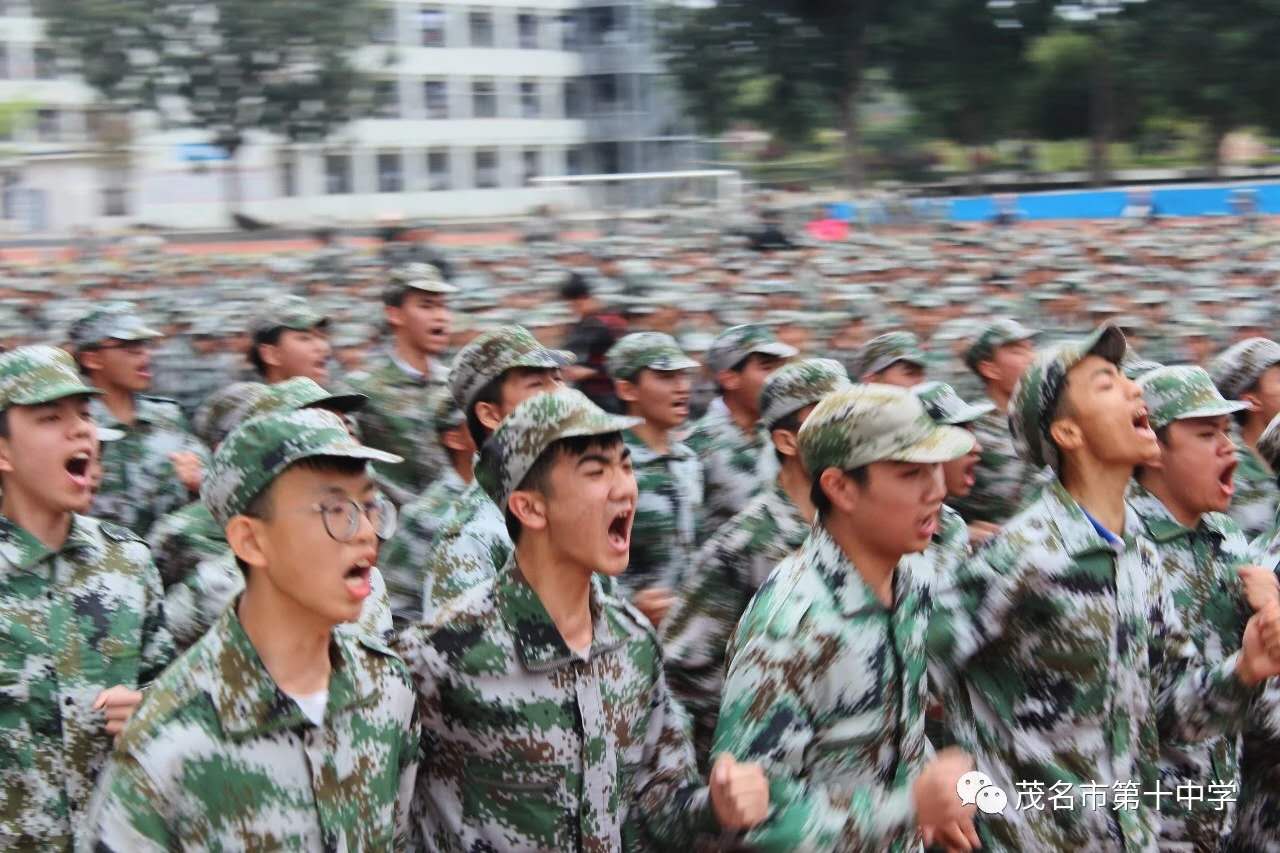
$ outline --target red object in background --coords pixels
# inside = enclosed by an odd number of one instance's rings
[[[842,241],[848,238],[849,230],[849,224],[841,220],[828,218],[810,221],[806,226],[806,232],[815,239],[827,241]]]

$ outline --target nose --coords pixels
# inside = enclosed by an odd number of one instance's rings
[[[929,483],[925,498],[925,503],[941,502],[946,495],[945,480],[942,463],[934,463],[929,466],[930,470]]]
[[[633,502],[638,498],[638,486],[633,470],[619,466],[615,470],[615,474],[611,480],[609,496],[610,500],[623,501],[629,500]]]

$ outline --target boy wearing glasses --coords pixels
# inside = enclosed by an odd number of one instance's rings
[[[246,580],[245,591],[196,644],[154,683],[124,734],[103,776],[89,815],[88,831],[97,851],[173,850],[188,844],[206,849],[386,850],[406,849],[409,805],[419,740],[414,691],[404,665],[377,641],[333,630],[341,623],[357,619],[368,595],[379,541],[394,527],[394,512],[366,471],[366,462],[396,463],[399,457],[358,444],[336,414],[316,409],[271,413],[243,423],[226,438],[214,456],[201,495],[224,530]]]
[[[192,434],[177,402],[144,395],[151,385],[151,348],[160,333],[144,325],[134,305],[121,301],[97,307],[74,323],[68,333],[82,371],[101,394],[89,403],[96,424],[125,432],[124,438],[104,446],[102,456],[102,482],[92,504],[90,516],[122,525],[140,536],[146,536],[154,520],[185,505],[200,488],[201,471],[208,457],[200,441]]]

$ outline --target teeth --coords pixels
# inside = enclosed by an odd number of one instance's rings
[[[90,454],[86,451],[81,451],[72,456],[72,460],[87,460],[90,458]]]

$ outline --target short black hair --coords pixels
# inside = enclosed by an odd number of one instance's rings
[[[397,308],[402,306],[410,288],[403,286],[386,288],[383,292],[382,299],[384,306]]]
[[[798,431],[801,425],[799,414],[800,410],[797,410],[778,419],[769,429],[770,433],[776,430],[782,430],[794,433]],[[780,464],[785,464],[787,457],[783,454],[774,446],[773,451],[777,460]]]
[[[492,405],[500,405],[502,386],[508,371],[504,371],[484,385],[476,394],[466,408],[466,425],[476,448],[482,447],[489,434],[488,428],[483,425],[476,414],[476,406],[482,402]]]
[[[820,478],[822,471],[813,473],[810,498],[820,519],[824,519],[831,510],[831,501],[821,487]],[[853,479],[858,486],[864,488],[869,481],[869,471],[867,466],[863,465],[852,469],[848,469],[843,472]]]
[[[624,443],[620,432],[605,434],[562,438],[552,443],[543,451],[515,489],[537,491],[545,495],[550,493],[550,471],[562,455],[577,459],[593,451],[608,452]],[[507,530],[513,544],[518,544],[523,527],[507,507],[502,507]]]
[[[592,289],[588,281],[582,274],[575,271],[571,272],[566,282],[561,286],[560,293],[561,298],[565,300],[572,300],[584,298],[591,296]]]
[[[265,345],[277,346],[284,330],[284,326],[278,326],[266,331],[255,334],[252,339],[248,354],[248,359],[259,376],[265,377],[267,367],[259,352],[259,347]]]
[[[7,408],[0,410],[0,438],[4,438],[6,439],[10,437],[9,422],[9,409]]]

